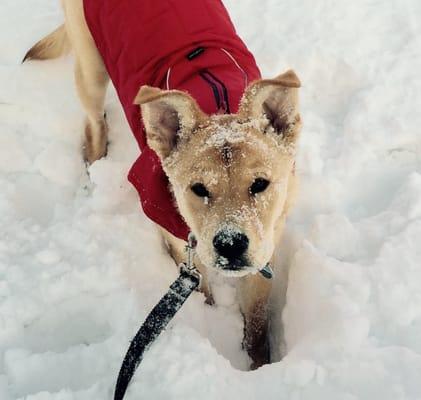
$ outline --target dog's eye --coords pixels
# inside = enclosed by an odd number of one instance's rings
[[[267,179],[261,178],[256,178],[252,185],[250,186],[249,190],[250,194],[255,195],[258,193],[265,191],[267,187],[268,187],[270,183]]]
[[[191,186],[191,188],[192,192],[199,197],[210,197],[210,194],[206,187],[201,183],[196,183]]]

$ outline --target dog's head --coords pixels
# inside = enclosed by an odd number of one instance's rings
[[[237,114],[208,116],[202,112],[196,102],[186,93],[174,90],[166,91],[146,86],[142,87],[135,102],[141,106],[148,144],[158,155],[171,184],[179,211],[198,240],[197,253],[202,263],[208,267],[215,267],[229,274],[240,275],[262,268],[272,257],[277,237],[277,224],[286,211],[288,200],[288,194],[294,167],[295,145],[301,126],[298,108],[298,89],[301,84],[293,71],[289,71],[271,80],[260,80],[253,83],[246,89]]]

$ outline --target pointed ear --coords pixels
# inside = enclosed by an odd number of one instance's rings
[[[292,142],[297,138],[300,127],[300,122],[298,98],[298,89],[301,85],[300,81],[294,71],[290,70],[273,79],[261,80],[253,82],[246,90],[240,103],[239,114],[245,118],[258,118],[265,117],[268,121],[269,126],[273,128],[274,133],[281,139],[286,139]]]
[[[142,117],[146,132],[147,142],[150,148],[154,150],[162,160],[169,156],[181,140],[186,139],[203,119],[205,115],[191,96],[186,93],[175,90],[167,91],[147,86],[142,86],[135,99],[134,103],[141,106]]]

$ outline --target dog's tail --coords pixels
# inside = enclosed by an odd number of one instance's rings
[[[33,59],[36,60],[44,60],[57,58],[68,53],[71,48],[70,42],[66,30],[65,25],[63,24],[55,30],[45,37],[36,43],[26,54],[22,61],[22,62]]]

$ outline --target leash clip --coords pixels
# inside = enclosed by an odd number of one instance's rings
[[[186,264],[188,268],[195,268],[193,261],[194,257],[195,249],[197,245],[197,241],[193,233],[191,231],[188,236],[188,240],[187,244],[185,248],[187,253],[187,262]]]
[[[179,265],[181,271],[186,273],[192,276],[199,282],[197,287],[200,287],[202,279],[202,276],[198,269],[195,266],[193,261],[194,257],[195,249],[197,245],[197,241],[194,235],[190,232],[188,236],[188,240],[187,244],[185,248],[187,253],[187,262]]]

